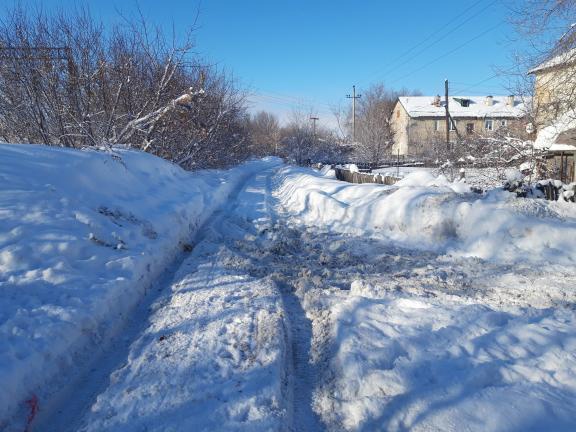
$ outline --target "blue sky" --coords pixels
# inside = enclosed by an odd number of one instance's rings
[[[105,21],[115,19],[116,9],[127,15],[133,13],[137,3],[149,21],[184,32],[193,22],[198,6],[200,10],[196,35],[197,51],[210,62],[216,63],[234,74],[238,81],[252,92],[253,109],[268,109],[284,117],[293,109],[314,109],[326,125],[332,122],[331,107],[350,102],[345,98],[354,83],[359,90],[380,81],[391,88],[417,89],[426,94],[442,93],[444,78],[450,79],[453,93],[478,94],[507,94],[506,79],[495,75],[495,68],[506,69],[511,66],[511,53],[519,44],[513,40],[514,34],[507,20],[509,13],[502,0],[384,1],[368,0],[292,1],[236,0],[142,0],[137,1],[105,0],[86,0],[93,13]],[[24,0],[24,4],[41,5],[47,10],[74,5],[78,0]]]

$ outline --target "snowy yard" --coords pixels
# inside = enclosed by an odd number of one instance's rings
[[[347,184],[308,169],[286,166],[276,159],[253,161],[228,171],[189,173],[150,155],[123,150],[115,158],[106,153],[1,144],[0,237],[0,382],[0,429],[8,431],[178,431],[182,430],[479,431],[576,430],[576,379],[576,206],[572,203],[519,199],[504,191],[491,191],[481,196],[423,170],[409,174],[395,186]]]
[[[483,168],[469,166],[464,168],[466,183],[472,186],[478,187],[484,190],[493,188],[500,187],[506,179],[504,173],[505,169],[499,169],[487,167]],[[379,169],[374,171],[376,173],[380,173],[384,175],[405,177],[405,176],[415,172],[427,172],[433,175],[439,175],[441,173],[439,168],[424,167],[391,167]],[[454,168],[454,176],[459,177],[459,168]]]

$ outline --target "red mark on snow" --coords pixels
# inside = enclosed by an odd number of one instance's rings
[[[32,397],[30,399],[26,400],[26,405],[27,405],[29,409],[29,413],[27,418],[27,422],[25,430],[25,432],[29,432],[30,431],[30,427],[32,423],[38,412],[39,408],[38,399],[36,395],[32,393]]]

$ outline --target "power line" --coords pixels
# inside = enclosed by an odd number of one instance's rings
[[[323,106],[330,109],[333,107],[326,103],[320,102],[316,100],[312,99],[288,95],[272,91],[262,91],[257,94],[263,95],[267,95],[271,97],[300,104],[318,105]]]
[[[468,86],[466,87],[458,90],[454,93],[464,94],[463,93],[468,91],[469,90],[477,87],[486,82],[512,71],[516,68],[514,65],[513,67],[497,72],[492,75],[477,82],[473,84],[465,83],[458,83],[460,84]],[[495,86],[492,88],[496,88]]]
[[[418,72],[422,70],[453,53],[459,50],[480,38],[490,32],[503,25],[503,23],[501,22],[496,25],[482,32],[464,43],[449,51],[436,58],[425,64],[421,67],[408,73],[397,79],[390,82],[393,83],[397,82],[400,80],[413,75]]]
[[[422,45],[429,41],[432,37],[438,34],[443,32],[446,27],[452,23],[472,9],[477,5],[483,1],[479,0],[472,5],[440,27],[440,29],[433,32],[424,39],[415,45],[410,48],[399,56],[394,59],[388,66],[393,65],[406,56]],[[378,71],[369,77],[371,78],[377,75],[381,74],[382,71]],[[388,72],[388,69],[383,69],[387,72]]]
[[[469,90],[477,87],[485,82],[490,81],[500,75],[497,73],[474,84],[472,84],[467,87],[466,88],[457,90],[455,93],[460,94],[462,94],[468,91]]]
[[[290,100],[278,98],[262,94],[254,95],[265,102],[275,104],[282,105],[294,108],[315,108],[312,103],[298,102],[294,102]],[[319,111],[326,112],[331,112],[325,109],[319,109]]]
[[[0,46],[0,59],[4,60],[8,60],[12,59],[17,60],[70,60],[70,51],[69,47],[35,46],[30,47],[26,46]]]
[[[294,110],[298,110],[303,108],[308,109],[314,109],[315,112],[319,113],[324,114],[329,117],[334,114],[331,111],[323,109],[317,109],[314,107],[306,104],[293,102],[284,100],[279,100],[267,95],[257,95],[264,103],[268,103],[285,107],[290,108]],[[252,101],[252,105],[256,102]]]
[[[414,56],[391,68],[385,69],[385,72],[378,72],[370,76],[369,80],[377,75],[388,75],[397,70],[402,66],[408,63],[418,56],[450,35],[459,29],[471,20],[479,15],[488,9],[499,0],[493,0],[492,2],[466,19],[455,27],[451,28],[448,32],[444,34],[437,39],[427,45],[422,49],[417,52]],[[445,31],[446,27],[464,15],[469,11],[483,1],[479,0],[445,24],[438,30],[434,32],[429,36],[411,48],[391,62],[392,65],[412,52],[417,48],[426,43],[435,35]]]

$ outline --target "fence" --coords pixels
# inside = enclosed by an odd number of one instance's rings
[[[399,181],[400,178],[378,174],[367,173],[353,172],[352,171],[340,168],[335,168],[335,173],[338,180],[354,183],[362,184],[366,183],[379,184],[392,185]]]
[[[559,181],[549,180],[545,180],[537,183],[536,188],[538,190],[542,193],[545,199],[553,201],[561,200],[570,201],[574,202],[576,195],[576,185],[572,184],[566,185]]]

